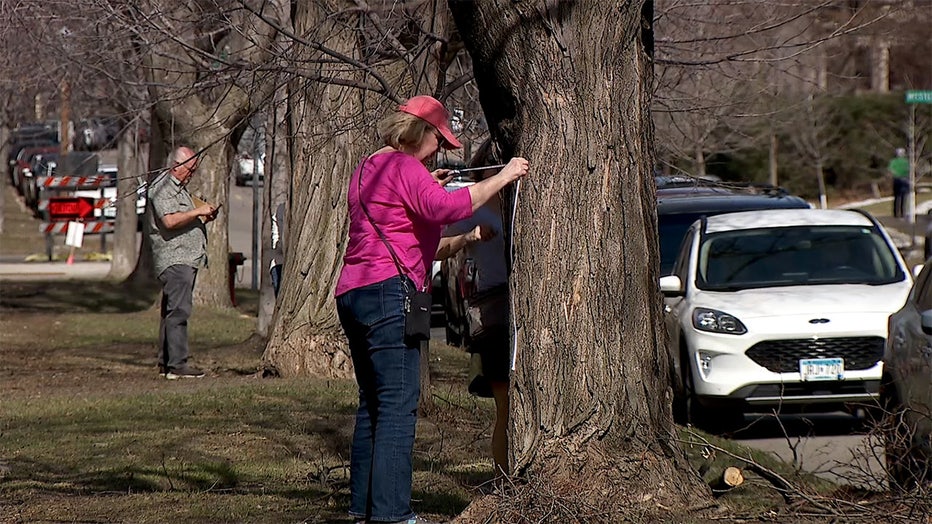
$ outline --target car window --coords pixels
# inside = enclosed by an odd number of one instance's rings
[[[684,236],[692,223],[703,215],[690,212],[685,214],[678,214],[662,215],[658,216],[658,231],[661,265],[660,263],[661,276],[673,274],[678,252],[682,245]]]
[[[682,283],[685,285],[688,278],[689,258],[691,251],[692,242],[695,234],[695,230],[689,230],[683,239],[680,248],[672,274],[676,275],[680,278]]]
[[[834,284],[863,284],[874,285],[901,281],[905,276],[898,264],[890,246],[875,228],[860,226],[797,226],[728,231],[706,235],[700,247],[697,277],[699,287],[705,289],[739,289],[788,285]]]

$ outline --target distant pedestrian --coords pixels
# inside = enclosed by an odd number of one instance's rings
[[[893,180],[893,216],[900,218],[905,217],[905,206],[906,198],[910,191],[909,170],[909,162],[906,156],[906,150],[902,148],[897,148],[895,152],[895,157],[890,160],[887,169]]]
[[[188,364],[189,353],[187,326],[192,309],[194,285],[198,269],[207,266],[207,237],[205,224],[217,218],[217,208],[206,203],[196,206],[186,186],[198,168],[198,159],[192,149],[183,146],[175,149],[168,158],[166,171],[162,173],[149,185],[147,200],[148,235],[151,241],[155,271],[162,286],[162,295],[160,316],[158,364],[162,375],[169,379],[204,377],[204,372]]]

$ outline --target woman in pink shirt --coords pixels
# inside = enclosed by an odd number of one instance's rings
[[[427,289],[429,270],[440,241],[442,226],[465,218],[504,187],[528,173],[528,160],[514,157],[499,173],[480,183],[449,193],[436,181],[447,171],[428,172],[425,163],[433,159],[439,148],[454,149],[462,147],[449,127],[449,113],[440,102],[428,96],[415,96],[379,123],[379,133],[386,146],[364,159],[352,174],[348,194],[349,238],[335,294],[340,321],[349,342],[360,394],[351,452],[351,499],[349,513],[359,522],[421,523],[411,510],[412,459],[419,393],[419,344],[405,340],[404,307],[405,288]]]

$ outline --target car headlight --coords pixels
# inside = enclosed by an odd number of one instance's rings
[[[746,327],[735,317],[724,312],[712,309],[704,308],[695,308],[692,317],[693,327],[701,331],[739,335],[747,333]]]

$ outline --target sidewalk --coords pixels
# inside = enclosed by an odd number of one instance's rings
[[[33,262],[27,263],[20,261],[11,261],[7,256],[0,260],[0,281],[61,280],[103,280],[110,271],[110,261],[99,262],[77,261],[70,265],[65,262]]]

